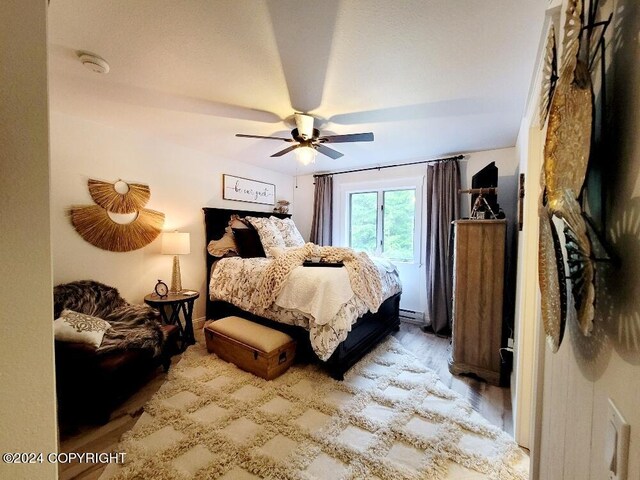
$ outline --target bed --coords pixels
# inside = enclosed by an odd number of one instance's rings
[[[303,361],[320,361],[334,378],[342,380],[346,371],[389,334],[399,329],[399,304],[401,292],[397,291],[384,300],[376,313],[367,312],[359,317],[344,340],[339,343],[331,355],[322,362],[311,345],[310,332],[303,327],[278,322],[242,309],[230,301],[212,300],[211,295],[207,294],[206,316],[211,321],[231,315],[236,315],[287,333],[297,340],[297,357]],[[291,215],[265,212],[211,208],[203,208],[205,217],[206,237],[207,244],[222,237],[232,215],[262,217],[275,216],[282,219]],[[207,254],[207,279],[211,278],[212,269],[216,258]]]

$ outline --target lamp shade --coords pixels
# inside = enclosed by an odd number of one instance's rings
[[[302,146],[294,150],[298,161],[303,165],[308,165],[315,162],[316,154],[317,153],[315,149],[311,147],[307,146]]]
[[[175,231],[177,232],[166,232],[162,234],[161,249],[161,254],[181,255],[190,253],[190,233],[182,233]]]

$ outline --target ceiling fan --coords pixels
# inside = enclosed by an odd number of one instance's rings
[[[374,136],[372,132],[351,134],[320,136],[319,130],[314,127],[314,117],[306,114],[297,113],[294,115],[297,128],[294,128],[291,132],[291,138],[242,134],[236,134],[237,137],[271,139],[284,141],[290,143],[298,142],[296,144],[275,153],[270,157],[278,157],[295,150],[300,154],[299,157],[302,163],[311,163],[315,157],[316,151],[334,159],[341,158],[343,154],[325,145],[327,143],[342,143],[351,142],[374,141]],[[307,154],[302,153],[305,150]]]

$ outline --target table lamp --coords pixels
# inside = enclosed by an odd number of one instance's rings
[[[173,232],[166,232],[162,234],[161,251],[162,254],[174,255],[173,264],[172,280],[171,282],[170,293],[176,294],[182,291],[180,267],[178,255],[190,254],[190,233]]]

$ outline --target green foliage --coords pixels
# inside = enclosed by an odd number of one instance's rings
[[[407,190],[385,191],[384,196],[383,241],[383,250],[384,256],[390,259],[405,261],[413,260],[414,236],[415,198],[415,189]]]
[[[357,250],[361,250],[374,254],[379,243],[377,236],[377,222],[382,221],[383,239],[382,252],[385,257],[395,260],[406,261],[413,259],[413,252],[415,205],[415,189],[391,190],[382,192],[384,205],[383,215],[378,218],[378,192],[372,192],[354,193],[350,195],[350,246]]]
[[[364,251],[368,253],[374,253],[376,249],[377,225],[377,192],[366,192],[364,193],[355,193],[350,196],[351,203],[350,208],[351,215],[350,222],[350,246],[355,249]]]

